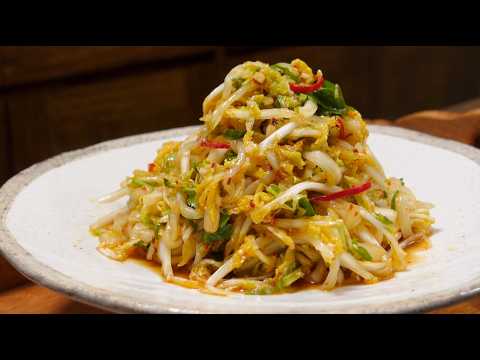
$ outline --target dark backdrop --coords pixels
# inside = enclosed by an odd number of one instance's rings
[[[480,47],[294,47],[272,48],[244,47],[107,47],[0,47],[0,184],[12,175],[34,163],[60,153],[118,137],[197,123],[203,98],[222,80],[228,70],[238,63],[248,60],[258,60],[273,63],[300,57],[315,68],[321,68],[328,78],[341,84],[348,103],[357,108],[367,118],[394,118],[414,111],[442,108],[480,95]]]

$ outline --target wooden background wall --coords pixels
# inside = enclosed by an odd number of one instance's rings
[[[57,154],[119,137],[198,123],[203,98],[222,80],[230,68],[246,60],[258,60],[274,63],[300,57],[316,68],[321,68],[329,79],[341,84],[347,101],[369,118],[394,118],[420,110],[442,108],[480,95],[480,48],[472,47],[286,47],[282,48],[176,47],[107,47],[0,47],[0,185],[16,173],[37,162]],[[0,258],[0,291],[17,285],[26,281]]]

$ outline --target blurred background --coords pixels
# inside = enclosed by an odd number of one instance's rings
[[[222,81],[229,69],[245,60],[258,60],[272,63],[301,58],[314,68],[321,68],[328,79],[341,84],[347,102],[358,109],[366,118],[395,119],[405,114],[428,109],[439,109],[480,96],[480,47],[216,47],[69,47],[0,47],[0,185],[15,173],[37,162],[57,154],[119,137],[198,123],[203,98]]]

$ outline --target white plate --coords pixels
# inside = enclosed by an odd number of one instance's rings
[[[266,296],[237,295],[226,297],[214,296],[164,283],[154,271],[133,262],[119,263],[105,258],[95,250],[97,240],[88,233],[88,226],[98,218],[123,204],[99,205],[92,200],[114,189],[134,168],[143,168],[154,159],[156,151],[165,140],[180,139],[192,131],[194,127],[172,130],[117,140],[59,156],[28,169],[10,180],[0,191],[0,251],[21,272],[34,281],[80,301],[117,312],[243,313],[348,313],[403,312],[422,311],[464,299],[480,291],[480,151],[468,146],[401,129],[371,126],[370,146],[389,176],[403,177],[419,199],[436,204],[432,214],[436,218],[435,233],[431,238],[432,248],[423,252],[420,260],[392,279],[372,285],[360,285],[343,287],[330,292],[310,290],[289,294]]]

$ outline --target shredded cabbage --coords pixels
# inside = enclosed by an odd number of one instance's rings
[[[427,241],[435,219],[430,215],[431,204],[418,200],[402,179],[388,177],[367,144],[368,130],[359,112],[347,105],[339,85],[327,80],[320,70],[315,72],[303,61],[296,59],[290,63],[270,65],[259,62],[247,62],[232,69],[223,82],[208,95],[203,103],[202,127],[182,141],[165,142],[146,170],[136,169],[114,192],[99,199],[100,203],[128,200],[119,209],[99,219],[90,228],[91,234],[98,237],[98,251],[111,259],[123,261],[136,255],[160,264],[165,280],[178,285],[220,295],[236,292],[259,295],[274,294],[296,288],[296,284],[316,283],[327,291],[346,283],[370,283],[388,278],[407,267],[406,252],[411,244]],[[353,188],[368,189],[358,193]]]

